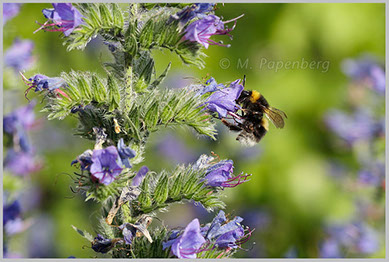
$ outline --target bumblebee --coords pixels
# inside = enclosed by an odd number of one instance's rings
[[[284,112],[278,109],[271,107],[263,95],[256,91],[243,90],[237,100],[235,102],[241,106],[241,115],[237,114],[233,117],[234,123],[229,122],[225,119],[221,119],[222,123],[227,126],[230,130],[240,132],[237,138],[238,141],[247,146],[253,146],[260,141],[269,129],[269,120],[278,128],[283,128],[285,124],[284,119],[288,117]],[[245,76],[242,84],[245,86]]]

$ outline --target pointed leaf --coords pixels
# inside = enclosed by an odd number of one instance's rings
[[[81,230],[76,227],[72,225],[72,228],[83,237],[88,240],[88,241],[93,242],[94,238],[91,234],[85,231]]]

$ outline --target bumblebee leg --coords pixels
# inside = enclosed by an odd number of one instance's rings
[[[233,124],[229,122],[223,118],[221,118],[221,122],[226,126],[232,131],[242,131],[242,128],[237,125]]]

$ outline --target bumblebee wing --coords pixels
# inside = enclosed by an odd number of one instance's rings
[[[287,115],[282,111],[278,109],[270,107],[269,108],[265,107],[263,107],[264,112],[267,118],[278,128],[283,128],[285,123],[284,122],[284,118],[287,118]]]

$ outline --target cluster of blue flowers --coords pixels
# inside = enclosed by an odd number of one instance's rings
[[[123,139],[120,139],[117,147],[111,146],[104,148],[99,148],[99,146],[93,150],[87,150],[75,159],[71,164],[72,165],[79,163],[82,171],[83,170],[90,172],[92,180],[97,181],[102,184],[107,185],[111,184],[121,173],[124,168],[131,168],[132,166],[129,161],[129,159],[135,157],[136,153],[135,151],[125,145]]]
[[[205,225],[206,226],[201,227],[198,219],[197,218],[193,220],[186,226],[184,230],[173,230],[167,241],[163,243],[163,249],[171,247],[171,252],[179,258],[196,258],[196,254],[215,249],[223,250],[221,254],[229,252],[230,250],[238,248],[250,238],[252,231],[246,227],[246,228],[239,223],[244,220],[240,217],[236,217],[229,221],[226,219],[224,211],[219,211],[219,212],[212,222]]]
[[[320,255],[325,258],[344,257],[346,253],[350,254],[369,255],[379,251],[379,231],[383,230],[381,226],[384,219],[384,209],[375,203],[375,198],[379,202],[382,196],[377,198],[385,189],[385,152],[376,146],[385,143],[385,122],[384,115],[385,97],[385,73],[382,67],[370,58],[364,57],[355,60],[349,59],[343,63],[343,72],[351,78],[349,103],[351,103],[351,113],[335,109],[329,112],[324,119],[327,126],[337,137],[337,145],[342,145],[348,151],[354,151],[356,160],[360,167],[354,180],[353,192],[357,195],[355,199],[357,210],[352,221],[340,223],[328,223],[327,228],[327,237],[322,243],[320,249]],[[344,165],[341,169],[337,168],[334,172],[341,173],[337,176],[343,186],[347,186],[348,182],[345,173],[349,172],[356,173]],[[351,95],[358,93],[362,94],[356,98]],[[375,228],[367,221],[374,221]],[[362,189],[367,189],[369,193]],[[377,210],[372,212],[372,208]]]
[[[323,258],[335,258],[344,257],[344,250],[351,253],[362,254],[374,254],[377,250],[379,246],[379,240],[378,233],[369,225],[362,221],[355,221],[345,224],[336,224],[328,226],[327,231],[327,236],[321,245],[320,252],[320,256]]]
[[[5,169],[17,175],[27,175],[39,169],[39,165],[34,156],[34,150],[30,143],[26,132],[35,126],[36,122],[33,110],[35,103],[30,103],[29,105],[19,108],[12,112],[4,116],[3,121],[4,132],[11,142],[12,146],[8,150],[4,162]]]
[[[329,111],[325,118],[325,123],[340,139],[346,143],[345,145],[351,149],[355,149],[357,153],[357,158],[361,165],[361,171],[359,172],[360,182],[375,185],[382,185],[384,177],[384,152],[376,153],[374,146],[379,141],[383,142],[385,134],[384,98],[385,90],[385,73],[382,67],[381,67],[370,58],[365,57],[357,60],[345,60],[343,71],[350,77],[352,81],[350,85],[351,93],[357,89],[363,90],[363,97],[354,98],[350,96],[351,104],[355,100],[352,111],[348,113],[338,110]],[[372,151],[368,156],[358,151],[359,144],[364,144],[371,145]]]
[[[17,73],[20,71],[32,69],[35,64],[35,58],[33,55],[34,46],[34,42],[28,39],[15,38],[12,45],[4,52],[4,59],[5,71],[7,68],[14,69],[12,70]],[[16,3],[3,3],[3,24],[10,20],[19,14],[22,4]]]
[[[3,121],[3,129],[6,143],[9,147],[5,149],[6,154],[3,165],[5,173],[4,176],[16,176],[23,181],[26,177],[39,170],[42,166],[40,162],[35,155],[34,150],[30,143],[28,135],[28,131],[32,129],[36,124],[35,116],[33,110],[35,103],[30,103],[29,105],[19,108],[4,116]],[[23,212],[18,198],[21,192],[12,191],[12,192],[4,191],[3,212],[4,243],[3,248],[4,256],[9,257],[13,255],[7,251],[7,246],[9,237],[22,232],[28,227],[30,223],[23,219]]]
[[[35,150],[30,142],[29,132],[38,126],[34,113],[35,101],[27,105],[17,108],[3,116],[4,151],[5,157],[3,160],[4,174],[4,182],[9,176],[9,179],[16,181],[22,185],[28,180],[30,175],[38,171],[43,166],[36,156]],[[21,255],[8,250],[10,238],[16,234],[24,232],[31,224],[30,219],[25,219],[24,210],[20,201],[23,193],[17,189],[4,188],[3,197],[3,252],[4,258],[12,258],[20,257]],[[34,43],[30,40],[23,40],[15,37],[12,45],[4,52],[4,71],[10,69],[14,72],[31,69],[35,63],[35,59],[33,55]],[[18,15],[22,5],[17,3],[4,3],[3,6],[3,24]],[[8,76],[12,78],[13,74]]]

